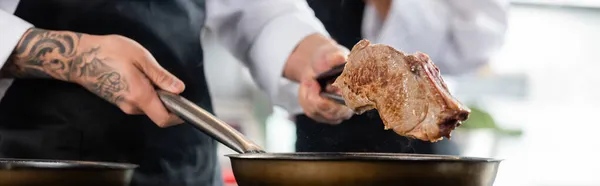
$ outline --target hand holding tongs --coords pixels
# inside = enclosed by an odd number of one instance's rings
[[[340,104],[346,105],[345,104],[345,102],[342,96],[337,94],[333,93],[326,92],[326,90],[327,86],[335,81],[338,76],[340,76],[344,69],[346,63],[345,63],[338,65],[327,71],[320,74],[316,77],[316,79],[320,86],[321,90],[321,91],[320,95],[324,97],[328,98]]]

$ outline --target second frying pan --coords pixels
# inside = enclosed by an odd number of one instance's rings
[[[137,165],[124,163],[97,162],[83,161],[53,160],[17,159],[8,159],[4,158],[0,160],[0,186],[48,186],[50,185],[65,186],[129,186],[132,176]]]

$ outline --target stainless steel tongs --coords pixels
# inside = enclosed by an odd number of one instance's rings
[[[337,94],[333,93],[326,92],[326,87],[335,81],[338,76],[340,76],[344,69],[346,63],[345,63],[338,65],[327,71],[320,74],[316,77],[316,79],[320,86],[321,90],[321,91],[320,95],[324,97],[328,98],[340,104],[346,105],[345,104],[345,102],[342,96]]]

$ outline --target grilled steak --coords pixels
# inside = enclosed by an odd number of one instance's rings
[[[372,44],[366,40],[362,40],[352,48],[342,74],[338,77],[332,85],[340,89],[347,106],[359,114],[372,109],[377,109],[384,124],[384,129],[391,129],[400,135],[427,141],[435,142],[445,137],[450,138],[450,134],[460,123],[468,118],[470,110],[453,97],[449,92],[437,68],[426,54],[418,52],[413,55],[408,55],[389,46],[380,44]]]

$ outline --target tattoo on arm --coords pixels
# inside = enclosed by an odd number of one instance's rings
[[[26,78],[54,78],[64,80],[69,80],[65,76],[68,71],[67,64],[76,54],[76,47],[81,37],[81,34],[70,32],[56,32],[39,29],[30,29],[23,37],[15,49],[4,69],[3,68],[4,73],[17,77]]]
[[[79,51],[79,43],[83,35],[79,33],[62,31],[52,31],[33,28],[26,32],[3,68],[1,73],[3,77],[24,78],[51,78],[71,82],[76,78],[86,88],[94,93],[111,102],[117,103],[123,100],[122,95],[129,91],[128,85],[124,77],[113,68],[106,64],[109,59],[97,56],[101,51],[101,46],[96,47]]]

